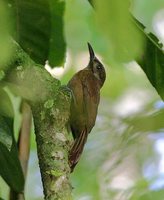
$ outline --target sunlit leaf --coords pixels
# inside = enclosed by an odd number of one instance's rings
[[[151,33],[149,33],[149,34],[145,32],[145,27],[139,22],[134,18],[134,20],[136,24],[142,33],[145,38],[145,48],[142,56],[139,60],[138,58],[138,62],[147,76],[152,85],[153,85],[163,100],[164,100],[164,52],[162,49],[163,46],[159,41],[156,36]]]
[[[23,174],[20,163],[19,161],[17,148],[14,140],[13,140],[11,149],[9,152],[8,150],[4,145],[0,143],[0,164],[1,162],[0,169],[0,174],[2,177],[11,188],[15,191],[19,192],[23,191],[24,185],[24,179]]]
[[[24,179],[20,163],[19,161],[17,147],[14,139],[13,130],[13,119],[14,113],[11,101],[6,91],[1,88],[0,89],[0,174],[2,177],[11,188],[16,191],[22,191],[24,186]]]
[[[10,57],[12,52],[12,49],[10,45],[10,38],[9,34],[11,33],[11,26],[9,18],[9,14],[7,10],[7,6],[5,1],[1,0],[3,1],[0,1],[0,46],[1,50],[0,55],[0,69],[4,68]],[[2,73],[1,69],[0,72],[1,73]]]
[[[132,16],[128,10],[129,8],[129,1],[114,1],[108,0],[110,1],[103,0],[101,1],[95,0],[96,9],[97,13],[97,19],[99,22],[100,29],[101,29],[110,37],[111,41],[111,48],[114,48],[114,54],[116,54],[116,59],[120,59],[121,57],[126,58],[127,52],[131,58],[136,59],[146,74],[148,78],[151,83],[155,88],[164,101],[164,52],[162,46],[163,46],[159,41],[156,36],[151,33],[146,33],[145,28],[139,21]],[[139,40],[141,43],[140,36],[144,42],[144,46],[141,50]],[[93,0],[88,0],[92,6],[93,4]],[[141,58],[136,58],[139,57]]]
[[[151,191],[147,188],[146,187],[144,191],[143,188],[141,191],[141,188],[136,188],[134,192],[133,191],[131,198],[130,196],[129,200],[156,200],[154,199],[159,200],[163,200],[164,195],[164,191],[162,189],[158,190],[157,189],[153,191]]]
[[[13,14],[13,18],[15,19],[15,39],[19,44],[30,56],[35,62],[40,64],[44,64],[47,59],[51,65],[55,66],[63,64],[65,55],[65,45],[63,33],[63,23],[64,5],[64,1],[52,0],[34,0],[36,1],[28,0],[8,0],[11,5],[10,9]]]
[[[0,120],[0,165],[0,174],[2,177],[11,188],[15,191],[20,192],[23,190],[24,186],[24,178],[18,155],[17,147],[15,141],[13,137],[13,121],[11,118],[3,117],[1,115]]]
[[[11,118],[5,117],[0,116],[0,164],[0,174],[2,177],[11,188],[15,191],[20,192],[23,190],[24,186],[24,178],[22,170],[18,156],[17,146],[13,137],[13,121]]]
[[[60,0],[49,0],[50,5],[51,17],[51,34],[50,43],[48,60],[50,65],[53,66],[55,65],[62,66],[65,60],[65,53],[66,47],[63,32],[64,32],[63,28],[64,30],[63,18],[65,6],[65,2],[64,0],[58,1]]]
[[[94,0],[88,0],[91,5],[94,6],[93,1]]]
[[[4,89],[0,88],[0,114],[7,117],[14,117],[14,111],[11,100],[10,99],[7,93]]]
[[[12,142],[12,134],[13,126],[12,128],[11,118],[13,118],[14,114],[14,112],[12,104],[8,95],[1,87],[0,89],[0,142],[4,145],[5,145],[8,150],[12,149],[11,148]]]
[[[142,47],[142,39],[140,33],[134,23],[132,22],[131,17],[129,11],[129,0],[119,1],[121,0],[104,0],[98,1],[100,0],[95,0],[94,3],[95,3],[96,17],[97,23],[98,21],[99,30],[103,32],[105,36],[108,40],[109,42],[105,45],[108,45],[109,53],[109,58],[113,57],[114,60],[121,62],[126,62],[130,60],[133,60],[139,54]]]
[[[143,115],[134,116],[131,118],[125,119],[125,122],[129,124],[132,127],[131,132],[135,132],[133,133],[140,132],[151,132],[160,131],[164,129],[164,109],[161,110],[151,114]]]
[[[12,142],[12,136],[10,128],[6,122],[5,121],[5,117],[4,119],[1,115],[0,118],[0,143],[2,143],[9,151],[11,150]]]

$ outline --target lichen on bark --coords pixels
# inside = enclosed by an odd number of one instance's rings
[[[44,194],[46,200],[68,200],[72,199],[71,194],[72,189],[71,185],[69,181],[70,169],[68,162],[68,154],[70,149],[72,137],[69,134],[67,129],[68,125],[70,110],[71,93],[67,87],[61,86],[60,81],[52,77],[44,68],[44,66],[39,66],[33,62],[25,52],[15,43],[13,43],[16,52],[14,56],[10,61],[9,66],[5,72],[5,76],[4,80],[14,93],[20,96],[28,102],[31,107],[33,115],[36,138],[39,163],[42,179]]]
[[[70,147],[70,141],[71,143],[70,137],[67,131],[68,122],[69,118],[70,96],[69,89],[67,93],[67,91],[60,87],[59,87],[50,98],[44,102],[36,103],[32,107],[34,118],[35,129],[39,162],[41,171],[45,197],[46,200],[67,200],[71,199],[71,186],[69,180],[70,168],[68,164],[68,154]]]

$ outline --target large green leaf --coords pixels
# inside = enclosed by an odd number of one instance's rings
[[[6,91],[1,88],[0,89],[0,174],[2,177],[10,187],[14,190],[19,192],[23,190],[24,184],[24,179],[22,169],[19,161],[17,147],[14,139],[13,128],[13,121],[14,113],[11,101]]]
[[[94,6],[93,1],[94,0],[88,0],[91,5]]]
[[[6,182],[14,191],[19,192],[23,191],[24,187],[24,178],[22,170],[18,156],[18,152],[15,140],[14,141],[13,130],[13,121],[11,118],[7,117],[0,116],[0,161],[0,174],[2,177]]]
[[[149,34],[145,32],[145,27],[138,21],[134,18],[133,17],[134,21],[142,33],[145,39],[145,48],[143,54],[139,60],[138,58],[138,63],[139,63],[143,70],[146,74],[151,83],[155,88],[163,100],[164,100],[164,52],[162,49],[163,46],[159,41],[156,36],[151,33],[149,33]]]
[[[12,103],[9,96],[8,95],[6,91],[2,88],[0,88],[0,114],[4,116],[13,118],[14,116],[14,111]]]
[[[7,5],[5,1],[3,0],[1,0],[0,3],[0,80],[3,73],[2,69],[4,68],[8,61],[12,52],[12,49],[10,43],[10,39],[9,35],[11,32],[11,26],[9,18],[9,13],[7,11]]]
[[[6,146],[7,149],[10,150],[12,145],[12,131],[13,129],[11,121],[14,116],[14,112],[12,104],[10,99],[7,93],[1,87],[0,89],[0,143],[1,143]]]
[[[1,116],[0,117],[0,143],[2,143],[9,151],[11,150],[12,142],[12,137],[10,127],[6,122],[6,120],[8,120],[7,118],[5,121],[5,118]]]
[[[137,60],[143,70],[147,76],[152,85],[153,85],[163,100],[164,100],[164,55],[163,46],[159,41],[156,36],[151,33],[147,33],[144,26],[136,19],[131,15],[131,20],[136,27],[142,37],[141,38],[143,39],[144,43],[144,47],[142,51],[141,50],[142,54]],[[126,40],[122,43],[121,44],[121,39],[122,41],[131,33],[131,29],[127,29],[127,27],[123,22],[121,18],[115,11],[118,11],[118,7],[122,10],[121,4],[116,1],[105,1],[107,0],[100,1],[96,0],[96,5],[102,8],[96,8],[97,10],[99,9],[100,15],[100,19],[104,26],[103,28],[112,35],[113,35],[113,41],[117,47],[117,43],[121,45],[120,48],[118,44],[117,52],[121,52],[122,50],[122,44],[124,44],[126,48],[126,42],[129,40]],[[116,29],[118,26],[118,30],[112,29],[112,26],[110,30],[109,31],[108,24],[110,23],[105,23],[105,21],[109,21],[112,25],[112,20]],[[135,45],[138,45],[134,34],[133,33],[130,38],[131,39],[135,42],[131,42]],[[119,32],[121,31],[121,27],[119,23],[121,23],[126,31],[128,32]],[[120,13],[124,12],[128,12],[128,10],[124,8]],[[88,0],[91,5],[93,6],[93,0]],[[116,38],[116,36],[120,36],[120,38]],[[101,4],[106,6],[101,7]],[[131,13],[127,14],[130,18],[130,14]],[[106,7],[105,11],[102,9]],[[134,60],[137,57],[133,57]],[[127,36],[124,38],[125,34]],[[130,53],[131,55],[131,52],[127,52]],[[116,20],[117,18],[118,22]],[[104,19],[104,24],[103,22]]]
[[[64,26],[63,22],[63,18],[65,6],[65,2],[64,0],[58,1],[60,0],[49,0],[50,5],[51,17],[51,35],[50,42],[49,55],[48,59],[51,66],[56,65],[60,66],[63,65],[65,58],[65,52],[66,48],[63,31],[63,26]]]
[[[134,23],[132,22],[131,17],[129,11],[129,0],[119,1],[121,0],[114,0],[116,1],[110,0],[96,0],[94,1],[96,13],[96,21],[98,25],[99,29],[103,33],[103,37],[105,37],[107,42],[106,45],[108,49],[109,57],[109,59],[113,60],[116,62],[127,62],[132,60],[140,53],[142,46],[142,38],[140,33]]]
[[[15,36],[14,36],[16,40],[19,44],[30,56],[35,62],[41,64],[45,64],[45,60],[49,60],[49,63],[53,66],[62,65],[64,61],[65,55],[65,43],[63,33],[63,22],[64,6],[65,2],[57,0],[34,0],[36,1],[28,0],[8,0],[11,4],[10,8],[12,13],[15,20]]]
[[[134,189],[133,193],[131,193],[131,197],[129,197],[129,200],[163,200],[164,195],[164,191],[163,189],[159,189],[153,190],[148,189],[149,186],[146,187],[148,188],[143,188],[145,187],[141,188],[136,186]]]
[[[131,117],[133,118],[124,119],[125,122],[129,125],[130,129],[129,128],[130,134],[129,135],[133,136],[132,132],[133,133],[140,132],[158,132],[163,131],[164,127],[164,109],[159,110],[161,111],[157,111],[151,114],[142,114],[135,116]]]
[[[24,178],[21,166],[19,161],[17,147],[15,142],[13,138],[13,140],[11,149],[9,152],[8,150],[1,142],[0,145],[0,174],[2,177],[6,182],[14,191],[19,192],[23,191],[24,187]]]

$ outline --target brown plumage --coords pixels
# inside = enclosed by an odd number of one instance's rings
[[[90,55],[90,60],[88,66],[82,70],[76,73],[69,82],[68,86],[72,91],[73,97],[71,105],[70,127],[74,138],[74,142],[69,155],[69,162],[71,170],[72,172],[80,158],[80,156],[82,152],[87,139],[88,134],[90,133],[92,129],[95,124],[99,102],[100,100],[100,90],[104,83],[106,77],[105,70],[103,66],[100,61],[96,58],[93,50],[90,44],[88,42],[88,46]]]

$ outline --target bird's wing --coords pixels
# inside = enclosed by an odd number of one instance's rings
[[[79,105],[81,105],[83,100],[82,97],[83,99],[82,86],[81,81],[79,76],[78,75],[78,74],[72,78],[68,83],[68,87],[72,90],[73,94],[73,100],[74,106]]]
[[[85,124],[84,125],[83,106],[83,91],[81,81],[79,74],[75,74],[77,75],[75,76],[69,81],[68,86],[72,91],[72,95],[73,97],[71,103],[71,112],[70,121],[72,133],[75,140],[78,136],[79,138],[80,133],[83,128]]]
[[[83,87],[83,104],[85,115],[87,131],[89,133],[95,124],[96,117],[97,115],[97,111],[99,103],[100,97],[99,91],[100,91],[98,87],[99,87],[99,85],[96,80],[94,76],[89,74],[88,73],[88,78],[87,75],[84,81],[82,81]]]
[[[81,76],[81,72],[79,72],[69,81],[68,86],[72,91],[73,95],[73,100],[71,104],[71,117],[70,121],[72,133],[75,139],[73,145],[69,154],[69,162],[71,170],[72,171],[78,162],[80,158],[80,156],[83,150],[87,137],[87,129],[85,128],[85,124],[86,118],[85,120],[84,105],[84,101],[83,88]]]

